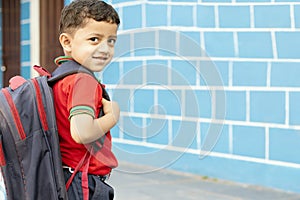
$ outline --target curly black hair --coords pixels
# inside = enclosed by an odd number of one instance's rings
[[[64,7],[61,13],[61,16],[59,28],[59,32],[60,34],[64,32],[71,33],[75,30],[81,27],[84,27],[87,19],[91,18],[97,21],[104,21],[110,23],[119,25],[120,24],[120,20],[118,14],[114,8],[110,5],[104,2],[105,1],[95,0],[74,0],[68,5]]]

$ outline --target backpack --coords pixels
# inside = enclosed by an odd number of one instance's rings
[[[93,73],[78,65],[74,65],[74,61],[69,61],[74,67],[57,68],[52,75],[42,68],[38,66],[34,66],[35,70],[42,76],[26,80],[20,76],[13,77],[10,81],[10,86],[2,89],[0,92],[0,165],[5,187],[7,199],[12,200],[67,200],[66,185],[62,169],[62,165],[56,121],[52,90],[51,86],[57,81],[71,74],[82,72],[90,74],[94,76]],[[101,150],[104,143],[105,136],[90,145],[96,150]],[[103,92],[103,98],[110,99],[107,93],[102,86]],[[70,184],[72,180],[68,180],[68,185]],[[102,111],[99,116],[103,115]]]
[[[57,200],[67,200],[67,196],[62,168],[59,144],[56,124],[55,113],[51,89],[48,85],[48,76],[43,76],[27,80],[17,75],[10,80],[10,86],[2,89],[0,93],[0,164],[5,186],[7,199],[12,200]]]

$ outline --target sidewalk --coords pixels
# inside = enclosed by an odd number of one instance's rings
[[[238,200],[300,200],[300,194],[292,193],[255,186],[250,186],[243,184],[236,183],[207,178],[195,175],[189,175],[164,169],[152,172],[135,174],[134,171],[140,171],[145,168],[152,169],[148,167],[137,166],[127,163],[120,163],[120,167],[114,170],[113,173],[108,182],[110,184],[115,188],[115,200],[162,200],[160,199],[169,200]]]

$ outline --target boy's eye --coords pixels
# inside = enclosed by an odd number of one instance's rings
[[[108,42],[110,45],[114,46],[116,42],[116,39],[109,39]]]
[[[100,40],[96,37],[92,37],[91,39],[90,37],[90,41],[95,42],[99,41]]]

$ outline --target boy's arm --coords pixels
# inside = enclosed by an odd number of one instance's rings
[[[95,119],[89,114],[84,113],[86,112],[82,112],[82,114],[77,114],[71,117],[70,122],[71,135],[75,142],[82,144],[86,144],[95,141],[101,137],[111,129],[118,122],[119,118],[120,109],[117,103],[112,101],[108,101],[103,98],[102,101],[104,116]]]

